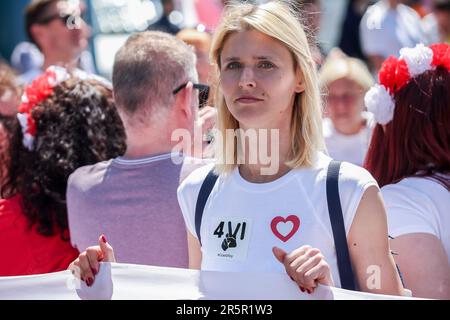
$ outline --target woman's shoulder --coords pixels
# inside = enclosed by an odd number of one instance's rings
[[[339,183],[341,184],[345,183],[350,184],[365,184],[369,182],[375,182],[375,179],[373,177],[366,169],[351,163],[343,161],[340,168],[339,175]],[[328,170],[330,163],[333,159],[327,155],[319,151],[315,163],[312,169],[317,173],[324,179],[326,178]]]
[[[204,165],[192,171],[181,183],[178,189],[178,193],[183,192],[190,190],[196,189],[200,189],[201,186],[203,182],[208,174],[214,167],[214,163],[210,163],[205,165]]]
[[[407,177],[396,183],[386,185],[381,188],[383,196],[386,200],[397,198],[396,199],[404,198],[407,199],[417,199],[421,198],[423,202],[431,201],[432,202],[436,199],[441,199],[441,201],[446,201],[450,203],[449,191],[441,184],[436,180],[430,177]],[[447,174],[447,179],[450,178]]]

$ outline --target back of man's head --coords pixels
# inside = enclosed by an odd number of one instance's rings
[[[136,120],[142,124],[148,124],[151,117],[160,110],[169,108],[174,102],[175,97],[172,93],[176,87],[188,81],[197,81],[197,75],[195,67],[196,59],[192,48],[173,36],[166,33],[154,31],[147,31],[132,35],[116,55],[113,70],[113,82],[115,101],[120,112],[131,119]]]
[[[39,46],[31,31],[33,25],[40,23],[46,19],[50,13],[52,6],[59,2],[61,0],[32,0],[26,8],[25,13],[25,27],[27,35],[31,41],[35,44]]]

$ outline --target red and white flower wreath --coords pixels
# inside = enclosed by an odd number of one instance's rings
[[[32,116],[32,111],[35,106],[43,101],[53,94],[53,88],[57,85],[65,81],[71,77],[65,68],[55,66],[51,66],[46,70],[44,74],[35,79],[30,85],[26,87],[22,96],[22,100],[18,112],[17,117],[22,129],[23,137],[22,143],[28,150],[32,151],[34,147],[34,140],[36,133],[36,126],[35,121]]]
[[[379,84],[374,85],[365,95],[365,104],[368,110],[374,114],[375,121],[380,124],[385,125],[393,119],[394,110],[395,106],[394,95],[408,83],[413,78],[429,70],[432,70],[440,66],[444,67],[450,71],[450,45],[441,43],[443,44],[434,44],[427,47],[422,44],[418,44],[415,48],[404,48],[400,50],[400,59],[393,56],[386,59],[383,63],[379,73]]]

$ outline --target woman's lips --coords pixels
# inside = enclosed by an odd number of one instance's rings
[[[248,104],[256,103],[264,100],[260,99],[259,99],[255,97],[249,96],[244,96],[237,99],[236,102],[247,104]]]

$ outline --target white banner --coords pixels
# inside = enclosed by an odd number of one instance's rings
[[[102,263],[99,272],[92,287],[88,287],[73,276],[70,270],[51,274],[16,277],[0,277],[0,300],[78,300],[82,299],[159,300],[299,300],[324,299],[329,300],[408,299],[404,297],[378,295],[349,291],[337,288],[319,286],[313,294],[302,293],[295,284],[287,275],[279,274],[235,273],[205,271],[110,263]]]

